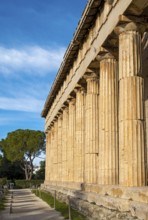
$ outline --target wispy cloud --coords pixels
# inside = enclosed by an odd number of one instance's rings
[[[12,48],[8,48],[0,47],[0,74],[8,74],[25,73],[30,74],[44,75],[48,73],[53,71],[57,71],[63,58],[64,53],[66,48],[62,47],[57,47],[56,49],[48,48],[46,49],[38,46],[34,46],[32,47],[27,47],[18,49]]]
[[[11,123],[11,122],[15,122],[15,118],[9,118],[11,117],[7,118],[9,117],[4,117],[0,116],[0,126],[3,125],[7,125]]]
[[[16,111],[18,112],[11,110],[13,111],[5,110],[7,111],[3,110],[0,110],[0,126],[8,125],[12,124],[17,125],[15,124],[20,124],[21,122],[26,123],[32,121],[34,125],[34,121],[35,123],[39,118],[41,123],[43,123],[44,120],[42,119],[41,118],[40,114],[37,112],[28,112]]]
[[[28,98],[33,97],[37,99],[44,99],[46,98],[51,87],[54,76],[50,77],[45,76],[47,77],[38,78],[37,76],[35,77],[23,79],[23,77],[18,79],[13,79],[13,77],[10,81],[9,77],[5,81],[5,78],[2,78],[2,80],[0,76],[0,97],[19,98],[26,99],[30,99]]]
[[[7,110],[12,110],[27,112],[36,112],[40,113],[42,109],[43,108],[44,100],[36,99],[32,97],[28,98],[29,99],[19,98],[12,98],[0,97],[0,109]]]

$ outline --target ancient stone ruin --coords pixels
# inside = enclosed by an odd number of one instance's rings
[[[91,219],[148,219],[148,103],[148,0],[89,0],[84,11],[73,38],[65,54],[63,61],[47,98],[41,115],[45,118],[46,146],[46,174],[45,181],[42,187],[52,192],[56,189],[57,195],[60,199],[66,200],[68,194],[70,196],[72,205],[86,215]]]

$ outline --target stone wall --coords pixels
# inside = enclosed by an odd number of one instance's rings
[[[80,212],[87,217],[92,220],[117,220],[124,219],[129,220],[136,219],[143,220],[147,220],[148,212],[146,203],[148,202],[148,192],[142,188],[137,190],[138,189],[133,189],[121,188],[114,186],[109,186],[105,188],[100,187],[100,193],[91,192],[87,193],[78,189],[77,191],[62,187],[58,187],[48,186],[42,185],[42,189],[49,192],[54,196],[56,190],[56,197],[61,201],[68,203],[68,197],[70,197],[70,202],[72,207]]]

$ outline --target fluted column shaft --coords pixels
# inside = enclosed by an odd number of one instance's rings
[[[144,93],[145,107],[144,112],[145,110],[145,128],[144,126],[145,132],[145,162],[146,178],[145,177],[147,183],[148,181],[148,76],[147,78],[148,65],[147,61],[148,57],[148,31],[144,33],[142,39],[142,73],[144,77]]]
[[[127,31],[120,34],[119,39],[119,84],[120,88],[119,95],[120,93],[119,102],[119,174],[119,184],[126,186],[141,186],[145,185],[144,157],[144,124],[143,103],[144,97],[143,86],[144,82],[141,73],[141,41],[140,34],[135,31]]]
[[[99,138],[99,84],[98,75],[97,77],[95,73],[90,76],[86,77],[87,83],[86,105],[86,127],[85,146],[85,182],[88,183],[97,183],[97,178],[98,162],[98,158]]]
[[[58,175],[58,123],[56,120],[54,123],[54,143],[53,148],[54,146],[53,152],[54,150],[53,159],[53,164],[54,168],[53,171],[54,169],[53,180],[56,181],[57,181]]]
[[[68,174],[67,159],[67,154],[68,138],[68,134],[67,136],[68,130],[68,116],[69,118],[68,108],[66,107],[63,111],[63,116],[62,131],[62,182],[64,182],[68,180]]]
[[[148,99],[146,99],[145,102],[145,147],[146,145],[145,149],[146,155],[145,154],[146,168],[145,166],[146,174],[146,181],[148,181]],[[147,91],[145,91],[148,95],[148,78],[146,79],[145,77],[145,81],[147,81],[147,88],[145,85],[145,90]],[[146,83],[145,84],[146,86]]]
[[[50,179],[50,172],[49,167],[50,169],[49,161],[50,163],[50,157],[49,159],[50,155],[50,151],[49,153],[50,149],[50,132],[49,130],[47,134],[46,132],[46,157],[45,172],[45,181],[49,181]]]
[[[49,173],[48,167],[48,163],[49,159],[47,158],[49,158],[48,151],[48,133],[46,133],[46,157],[45,170],[45,181],[48,181],[49,177],[48,179],[48,171]]]
[[[99,175],[98,182],[100,184],[117,184],[118,182],[118,131],[117,122],[118,114],[117,110],[118,94],[118,80],[117,65],[116,60],[112,57],[110,55],[110,58],[104,58],[100,63],[100,84],[99,107],[99,118],[100,116],[99,125],[99,170],[98,177]]]
[[[68,175],[68,180],[69,182],[73,182],[74,180],[74,155],[75,139],[75,127],[76,115],[75,104],[75,100],[74,98],[71,100],[69,100],[69,112],[68,129],[68,134],[67,132],[68,137],[67,154],[67,159]]]
[[[78,88],[76,91],[76,144],[74,150],[74,168],[75,166],[74,173],[74,178],[75,182],[83,182],[84,180],[84,152],[85,134],[85,102],[86,94],[83,88]]]
[[[52,126],[51,131],[51,140],[50,155],[50,181],[54,181],[54,167],[55,169],[54,164],[54,126]]]
[[[58,182],[61,182],[62,175],[61,177],[62,173],[62,116],[61,114],[58,118],[58,156],[57,154],[58,158]]]

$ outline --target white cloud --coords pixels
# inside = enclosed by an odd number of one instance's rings
[[[38,46],[33,46],[35,47],[27,47],[18,49],[12,48],[8,48],[0,47],[0,73],[8,75],[9,74],[20,73],[22,72],[35,74],[40,75],[44,75],[52,71],[57,71],[63,58],[64,52],[65,52],[65,48],[63,47],[59,47],[55,49],[48,49],[42,48]]]
[[[10,98],[0,97],[0,109],[7,110],[12,110],[28,112],[36,112],[40,113],[43,107],[44,101],[45,100],[42,100],[36,99],[32,97],[26,98]]]
[[[25,112],[19,111],[21,112],[15,112],[15,113],[12,111],[7,111],[5,112],[1,112],[0,117],[0,126],[13,125],[14,125],[16,128],[18,124],[26,123],[26,124],[31,122],[32,126],[35,125],[38,120],[40,120],[40,123],[43,123],[44,121],[43,117],[42,119],[39,112]],[[1,129],[0,136],[1,136],[2,131]]]

